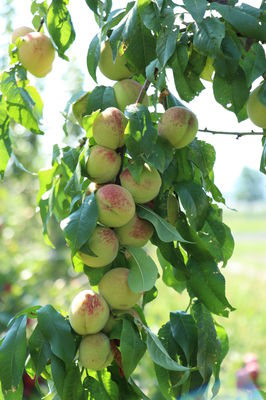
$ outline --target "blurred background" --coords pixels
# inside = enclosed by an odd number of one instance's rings
[[[77,0],[70,10],[77,35],[76,41],[69,52],[70,63],[56,59],[52,73],[45,78],[37,80],[30,75],[30,80],[39,89],[44,101],[44,111],[43,130],[47,133],[42,137],[36,137],[19,126],[12,126],[16,158],[31,174],[20,169],[14,158],[10,161],[5,179],[0,186],[0,334],[5,331],[9,319],[20,310],[31,305],[50,303],[58,309],[66,311],[73,296],[88,284],[85,275],[77,275],[72,268],[69,251],[65,246],[62,234],[55,223],[53,232],[56,251],[49,247],[44,243],[40,218],[36,210],[36,197],[39,187],[36,172],[50,165],[51,153],[53,144],[76,143],[72,134],[65,138],[62,128],[64,121],[62,114],[67,102],[73,94],[81,90],[88,90],[95,86],[86,70],[86,59],[88,44],[98,29],[84,0]],[[242,368],[246,353],[253,353],[257,356],[259,368],[258,383],[262,388],[266,386],[266,348],[265,344],[266,324],[265,298],[266,276],[265,262],[266,256],[266,214],[265,177],[258,172],[261,152],[261,138],[248,136],[236,140],[234,136],[215,136],[205,133],[198,137],[214,145],[217,155],[215,171],[216,182],[226,199],[228,208],[224,207],[224,221],[231,229],[235,239],[235,251],[226,268],[222,271],[227,281],[227,296],[230,302],[236,309],[228,319],[222,318],[218,321],[226,328],[230,342],[230,351],[223,364],[221,376],[222,386],[218,399],[236,398],[236,373]],[[244,131],[257,130],[247,121],[238,124],[235,117],[215,103],[210,84],[206,84],[206,90],[188,106],[197,114],[202,129],[206,127],[218,130],[233,131]],[[8,66],[7,54],[10,35],[13,29],[22,25],[31,25],[30,5],[25,10],[25,3],[17,0],[2,0],[0,12],[0,71]],[[154,332],[169,319],[169,311],[184,310],[189,302],[186,294],[178,294],[158,280],[158,298],[148,305],[145,312],[147,321]],[[162,398],[155,392],[153,367],[148,357],[144,358],[135,374],[142,386],[149,389],[150,396],[153,400]],[[99,83],[108,85],[113,84],[99,74]],[[29,391],[24,398],[37,398]],[[257,6],[253,0],[252,5]]]

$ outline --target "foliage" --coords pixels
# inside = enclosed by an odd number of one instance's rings
[[[135,369],[146,351],[151,357],[162,396],[167,399],[179,398],[195,391],[201,397],[208,390],[213,375],[215,382],[211,389],[214,396],[218,391],[220,366],[228,350],[227,336],[222,327],[215,322],[218,316],[227,317],[234,308],[226,297],[225,280],[220,267],[225,265],[232,255],[234,243],[230,230],[223,220],[222,210],[218,204],[225,202],[220,191],[214,184],[213,167],[215,160],[215,150],[210,144],[196,139],[188,146],[174,151],[157,133],[157,125],[163,109],[191,101],[205,89],[200,77],[208,57],[212,58],[214,67],[213,90],[216,101],[235,114],[239,122],[247,118],[246,103],[253,82],[265,74],[266,64],[262,43],[266,40],[265,8],[259,9],[233,1],[222,2],[185,0],[178,6],[170,0],[164,1],[141,0],[130,2],[123,8],[113,10],[111,0],[101,1],[85,0],[99,25],[99,31],[88,47],[87,64],[89,73],[96,82],[101,43],[109,38],[114,58],[118,56],[118,50],[123,44],[128,67],[134,72],[134,79],[143,84],[151,83],[154,90],[149,109],[143,105],[126,107],[125,114],[128,119],[126,131],[126,146],[120,151],[124,165],[129,165],[131,174],[138,180],[145,163],[159,170],[163,183],[159,194],[151,204],[138,206],[138,214],[153,225],[154,233],[151,241],[157,247],[158,257],[162,267],[164,283],[179,291],[186,289],[190,298],[186,311],[172,312],[167,323],[161,327],[157,336],[147,326],[143,312],[145,305],[156,297],[157,266],[145,249],[121,248],[117,258],[107,269],[118,266],[121,262],[130,269],[128,284],[132,290],[145,292],[141,306],[136,308],[140,319],[127,312],[114,314],[118,322],[110,335],[115,360],[110,367],[96,373],[81,369],[76,356],[80,338],[71,328],[67,317],[51,305],[27,308],[12,319],[0,346],[0,374],[2,391],[6,397],[21,398],[22,373],[25,367],[30,376],[37,376],[47,381],[49,392],[46,398],[87,399],[148,398],[133,379]],[[87,135],[73,146],[60,147],[55,143],[50,169],[38,171],[40,187],[37,199],[46,243],[55,248],[53,228],[60,226],[71,254],[75,270],[86,274],[92,284],[97,285],[105,270],[96,270],[84,266],[76,254],[89,239],[97,223],[98,211],[94,193],[90,189],[91,182],[86,172],[86,165],[91,146],[95,143],[92,133],[92,125],[99,112],[117,105],[113,86],[97,86],[88,94],[83,115],[81,133]],[[43,105],[40,95],[30,84],[25,70],[18,61],[17,47],[10,45],[10,66],[1,76],[0,115],[0,174],[3,179],[14,146],[13,123],[21,124],[35,135],[42,135],[41,122]],[[66,52],[75,40],[75,33],[68,7],[68,0],[37,1],[32,0],[33,27],[39,29],[43,21],[60,57],[67,60]],[[172,71],[179,100],[167,89],[167,70]],[[169,196],[174,196],[177,205],[176,218],[173,222],[169,220]],[[34,320],[35,326],[28,339],[26,319]],[[265,142],[261,164],[261,171],[265,171]],[[69,126],[67,122],[64,127],[66,133]]]

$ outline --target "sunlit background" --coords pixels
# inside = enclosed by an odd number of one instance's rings
[[[230,340],[230,351],[223,365],[222,372],[222,390],[218,398],[227,399],[236,396],[236,373],[242,365],[245,353],[257,353],[260,367],[259,383],[262,387],[266,385],[266,354],[265,337],[266,331],[265,288],[266,281],[265,256],[266,222],[265,177],[258,172],[262,148],[260,136],[246,136],[238,139],[230,135],[213,135],[209,133],[202,133],[197,137],[212,144],[216,151],[215,182],[226,198],[228,207],[224,211],[225,222],[231,227],[236,243],[234,255],[223,272],[227,280],[227,295],[231,303],[237,310],[233,312],[228,320],[224,319],[218,321],[226,327]],[[69,252],[66,248],[62,234],[55,224],[53,231],[56,250],[51,249],[44,244],[40,219],[36,211],[36,196],[38,189],[38,177],[19,170],[12,160],[9,164],[5,180],[0,187],[0,332],[4,330],[9,319],[19,310],[29,305],[50,303],[66,311],[73,295],[87,284],[87,278],[74,272],[71,265]],[[73,142],[73,138],[65,137],[62,127],[64,120],[62,113],[72,94],[78,91],[92,89],[96,84],[89,76],[86,67],[86,60],[88,45],[97,31],[97,26],[89,9],[84,0],[74,0],[69,7],[76,32],[76,40],[68,53],[70,64],[58,58],[54,62],[53,70],[47,77],[37,80],[30,75],[30,80],[40,91],[44,101],[43,137],[36,137],[18,126],[14,126],[15,145],[14,150],[18,160],[30,171],[35,172],[50,165],[53,144]],[[206,90],[188,106],[197,114],[201,130],[205,128],[221,131],[244,132],[258,129],[247,120],[239,124],[234,115],[215,102],[210,83],[204,82]],[[8,63],[7,54],[12,29],[23,25],[31,26],[30,2],[15,0],[1,0],[0,17],[0,69],[6,68]],[[146,309],[147,320],[154,332],[169,319],[169,311],[184,310],[189,302],[186,294],[180,295],[158,282],[159,294],[157,300],[148,305]],[[154,386],[154,373],[151,361],[145,357],[136,373],[143,387],[148,388],[152,399],[159,399]],[[100,84],[114,84],[99,73],[98,78]],[[260,6],[261,1],[245,1],[253,6]],[[119,6],[123,5],[126,1],[119,1]]]

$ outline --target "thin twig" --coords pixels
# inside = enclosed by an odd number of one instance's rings
[[[254,136],[258,135],[261,136],[266,136],[266,132],[256,132],[252,131],[248,132],[237,132],[219,131],[211,130],[207,128],[203,129],[199,129],[198,131],[200,132],[204,132],[211,133],[215,135],[215,134],[230,135],[234,135],[238,137],[236,138],[239,138],[243,136],[249,136],[247,135]]]
[[[39,27],[37,31],[37,32],[41,32],[40,31],[44,23],[44,19],[42,16]]]
[[[138,96],[137,101],[136,99],[136,104],[141,103],[142,103],[143,100],[149,87],[150,83],[151,82],[147,79],[146,79],[143,86],[142,87]]]

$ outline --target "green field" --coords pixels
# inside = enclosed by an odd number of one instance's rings
[[[265,344],[266,330],[265,300],[266,286],[266,209],[257,211],[251,207],[247,210],[237,212],[226,210],[224,216],[226,224],[230,226],[235,239],[235,250],[232,258],[222,273],[225,275],[227,283],[226,293],[230,302],[236,309],[228,319],[219,317],[219,322],[226,328],[230,342],[230,350],[223,364],[221,375],[222,387],[218,398],[228,399],[236,397],[236,381],[235,377],[237,370],[241,367],[244,355],[249,352],[253,352],[257,354],[259,360],[261,372],[260,385],[265,391],[266,383],[266,348]],[[160,281],[158,285],[159,294],[156,300],[147,305],[145,314],[148,322],[156,332],[160,325],[168,320],[170,311],[185,309],[188,303],[188,298],[185,293],[181,295],[168,288]],[[150,378],[147,372],[145,383],[146,385]]]

